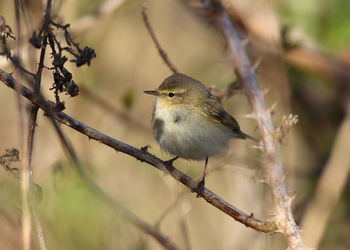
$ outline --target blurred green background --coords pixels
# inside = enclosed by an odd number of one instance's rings
[[[90,67],[77,68],[71,64],[74,80],[83,89],[78,97],[61,96],[65,102],[67,114],[117,139],[139,148],[148,144],[152,146],[149,151],[163,159],[169,159],[168,155],[162,153],[152,136],[150,122],[154,99],[143,94],[143,90],[154,89],[171,73],[160,57],[143,23],[140,11],[142,3],[147,5],[150,20],[161,44],[180,71],[200,80],[208,86],[223,87],[236,79],[227,51],[224,36],[196,5],[197,1],[173,0],[125,0],[110,13],[98,16],[100,8],[108,1],[84,0],[54,1],[53,12],[60,23],[70,23],[75,40],[82,45],[94,48],[97,55]],[[262,88],[269,91],[266,97],[268,105],[278,104],[273,117],[277,128],[285,114],[298,114],[300,121],[292,130],[282,148],[283,163],[287,174],[286,182],[290,190],[298,194],[293,206],[296,222],[301,223],[331,151],[339,126],[344,118],[350,90],[350,2],[346,0],[272,1],[262,0],[234,1],[232,3],[251,39],[247,47],[252,61],[263,58],[257,73]],[[155,224],[169,206],[175,205],[159,224],[159,229],[182,249],[286,249],[286,243],[281,235],[260,233],[246,227],[199,199],[183,186],[154,168],[96,142],[62,125],[62,130],[70,139],[90,177],[107,193],[123,206],[151,224]],[[141,250],[162,248],[156,241],[133,226],[122,214],[114,211],[85,187],[68,162],[57,136],[48,120],[40,110],[33,159],[33,181],[42,187],[42,199],[37,207],[49,249],[128,249]],[[257,218],[268,219],[273,209],[270,188],[264,184],[262,155],[247,142],[234,140],[225,156],[210,160],[207,187],[246,213],[253,213]],[[21,249],[21,204],[19,182],[5,171],[0,171],[0,250]],[[328,224],[318,249],[350,249],[350,214],[349,181],[347,183]],[[0,89],[0,152],[13,147],[20,149],[16,93],[3,85]],[[24,30],[21,36],[23,44],[21,55],[29,69],[35,69],[39,51],[31,49],[26,41],[31,34],[31,29],[39,28],[43,7],[39,1],[27,0],[28,21],[22,23]],[[223,105],[239,122],[243,131],[259,138],[255,121],[243,117],[252,111],[246,96],[238,94],[223,100]],[[200,178],[204,163],[181,160],[175,161],[175,166],[194,178]],[[14,1],[0,1],[0,12],[17,36]],[[48,70],[44,70],[42,89],[48,99],[54,100],[53,94],[49,89],[52,85],[52,76]],[[0,60],[1,69],[13,73],[17,80],[25,81],[3,56]],[[88,94],[98,97],[112,107],[112,111]],[[9,41],[10,48],[15,50],[17,41]],[[50,55],[46,55],[46,66],[50,67]],[[38,249],[34,233],[33,249]]]

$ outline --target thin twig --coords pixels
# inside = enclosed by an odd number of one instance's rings
[[[35,81],[29,81],[34,88],[34,92],[37,100],[43,101],[41,107],[50,119],[57,133],[65,151],[73,163],[82,179],[87,186],[91,190],[106,202],[117,212],[123,212],[124,215],[128,220],[142,231],[150,235],[160,243],[165,249],[172,250],[180,249],[165,236],[155,227],[145,222],[129,211],[123,208],[104,192],[93,182],[89,178],[85,173],[73,148],[68,140],[64,135],[57,123],[57,121],[53,119],[54,115],[50,103],[45,102],[40,90],[41,79],[42,71],[44,67],[45,51],[47,43],[48,24],[52,23],[50,16],[51,0],[48,0],[48,5],[45,14],[42,28],[39,33],[43,35],[39,64],[37,72],[33,77]],[[34,136],[35,132],[37,111],[38,111],[38,104],[33,102],[33,106],[31,112],[29,125],[28,148],[28,154],[24,154],[29,158],[26,162],[30,168],[32,153]],[[38,236],[39,245],[42,250],[46,250],[46,245],[42,227],[38,215],[33,208],[33,216]],[[17,85],[17,82],[13,82],[13,88],[24,90]],[[23,245],[27,250],[30,246],[30,242]],[[26,176],[32,177],[30,171]],[[29,237],[30,240],[30,233],[26,233]],[[30,216],[26,216],[26,218],[30,218]]]
[[[172,177],[186,186],[191,190],[195,191],[198,184],[199,183],[183,173],[160,159],[144,150],[139,149],[106,135],[93,128],[92,128],[62,112],[58,112],[53,116],[56,120],[89,137],[89,138],[100,142],[119,151],[129,155],[141,161],[146,162],[155,167],[172,176]],[[267,221],[264,222],[254,218],[253,214],[249,215],[236,208],[205,187],[203,194],[203,198],[209,203],[241,223],[256,230],[264,232],[275,232],[277,228],[273,222]],[[30,90],[19,83],[9,74],[1,70],[0,71],[0,80],[4,82],[9,87],[14,88],[15,84],[21,86],[21,94],[33,103],[38,105],[42,109],[46,110],[49,105],[46,101],[36,95]]]
[[[220,11],[215,13],[217,17],[217,22],[226,37],[230,51],[232,55],[235,70],[242,81],[244,86],[243,90],[247,95],[254,110],[258,126],[261,133],[266,155],[266,161],[265,166],[267,173],[267,181],[270,185],[273,193],[275,208],[275,221],[278,229],[286,238],[290,249],[307,249],[301,237],[299,229],[294,220],[291,208],[291,204],[294,197],[290,197],[284,183],[285,175],[282,165],[279,145],[275,140],[273,136],[274,132],[274,127],[272,122],[271,115],[265,103],[263,91],[260,88],[252,65],[247,55],[241,40],[236,31],[235,27],[229,17],[225,9],[230,7],[230,1],[224,1],[214,0],[210,1],[206,1],[207,7],[210,12],[212,5],[216,5],[216,12],[218,6]]]
[[[21,94],[31,101],[35,105],[39,106],[43,110],[45,111],[47,115],[50,119],[59,137],[63,147],[69,158],[72,162],[76,169],[79,175],[90,190],[94,192],[100,198],[107,203],[112,207],[114,211],[119,212],[123,212],[125,218],[129,220],[133,224],[142,231],[150,235],[162,245],[166,249],[171,250],[175,250],[180,249],[165,236],[155,227],[142,220],[132,213],[124,208],[105,193],[93,182],[89,178],[84,171],[76,154],[71,144],[68,140],[64,135],[57,123],[57,121],[63,123],[50,109],[50,103],[43,100],[42,95],[38,96],[32,92],[32,91],[15,81],[13,77],[9,74],[4,72],[0,69],[0,80],[8,83],[6,85],[14,89],[16,87],[21,90]],[[41,235],[43,235],[41,229],[42,228],[40,223],[36,224],[37,232]],[[42,242],[43,238],[39,238],[39,242],[42,246],[43,240]],[[74,122],[81,123],[76,121]]]
[[[170,59],[165,51],[161,46],[151,25],[148,18],[146,11],[146,7],[144,6],[141,7],[141,12],[143,19],[145,25],[161,57],[173,73],[179,73],[178,69],[176,67]]]
[[[310,204],[307,208],[302,222],[303,234],[305,241],[313,247],[317,248],[327,227],[327,223],[346,185],[350,171],[350,157],[349,153],[350,143],[350,102],[348,102],[347,114],[341,125],[334,144],[332,152],[322,174],[317,186],[314,198],[308,203]]]
[[[32,185],[32,160],[34,141],[35,134],[36,128],[37,115],[39,108],[36,104],[32,104],[28,125],[27,151],[27,166],[28,168],[26,172],[29,183],[29,203],[33,217],[34,223],[36,230],[37,235],[40,249],[45,250],[47,249],[42,225],[36,210],[36,206],[35,202],[31,198],[30,192],[30,188]],[[42,29],[44,31],[43,46],[41,49],[39,62],[37,71],[34,77],[34,93],[40,93],[40,89],[42,73],[44,66],[45,55],[47,42],[47,31],[50,17],[52,0],[48,0],[43,20]]]

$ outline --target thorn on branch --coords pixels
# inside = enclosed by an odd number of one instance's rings
[[[263,94],[266,95],[269,93],[270,89],[271,88],[267,88],[263,90]]]
[[[264,145],[260,142],[259,144],[252,145],[251,148],[260,150],[260,151],[264,152],[265,150],[265,149]]]
[[[257,69],[259,66],[262,60],[261,56],[257,61],[253,64],[251,69],[253,73],[256,73]]]
[[[275,102],[269,109],[268,107],[268,112],[272,115],[276,114],[275,113],[275,109],[277,106],[277,102]]]
[[[241,43],[243,47],[246,47],[249,43],[251,39],[250,35],[247,36],[247,37],[241,40]]]
[[[248,113],[250,114],[245,114],[239,116],[249,119],[256,119],[256,117],[255,113]]]
[[[148,149],[151,148],[151,145],[147,145],[143,147],[141,147],[142,152],[143,151],[144,152],[148,152]]]
[[[298,195],[298,192],[294,191],[290,191],[288,192],[289,196],[289,201],[288,202],[290,206],[294,200],[295,200]]]
[[[37,34],[37,32],[35,31],[33,31],[31,37],[29,38],[29,42],[33,47],[38,49],[42,48],[43,45],[43,41],[44,37],[42,34]]]

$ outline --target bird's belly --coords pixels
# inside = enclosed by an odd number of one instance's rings
[[[153,126],[154,131],[157,140],[163,150],[169,153],[185,159],[198,160],[203,160],[207,157],[212,157],[224,152],[227,147],[227,144],[232,135],[230,131],[208,120],[199,114],[191,114],[191,116],[181,117],[178,122],[177,120],[172,118],[167,120],[156,118],[156,123],[160,126]]]

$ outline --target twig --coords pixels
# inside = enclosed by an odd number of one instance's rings
[[[144,6],[141,7],[141,12],[143,19],[145,25],[161,57],[173,73],[179,73],[178,69],[176,67],[172,62],[165,51],[161,46],[151,25],[148,18],[146,11],[146,7]]]
[[[304,71],[316,72],[328,78],[336,79],[340,80],[344,79],[348,82],[350,78],[350,64],[340,57],[336,55],[324,52],[317,46],[312,45],[312,48],[306,44],[306,45],[301,41],[290,41],[289,34],[289,26],[285,26],[285,28],[280,31],[281,38],[277,45],[275,39],[272,41],[264,36],[260,35],[263,33],[266,34],[265,26],[261,25],[254,25],[259,23],[251,20],[256,19],[251,12],[240,12],[234,1],[231,1],[229,6],[226,10],[230,16],[231,20],[235,20],[234,21],[245,36],[248,34],[250,43],[257,49],[270,55],[280,57],[288,63]],[[302,34],[302,40],[307,41],[311,39],[306,34]],[[283,28],[283,23],[278,25]],[[279,46],[276,50],[276,45]]]
[[[42,225],[42,224],[38,215],[36,208],[33,208],[32,212],[33,216],[33,219],[36,230],[37,235],[38,239],[38,243],[39,243],[40,250],[47,250],[46,242],[45,237],[44,231]]]
[[[150,235],[160,243],[165,249],[172,250],[180,249],[166,237],[155,227],[145,222],[127,210],[123,208],[99,188],[95,183],[91,181],[85,173],[73,148],[68,140],[64,135],[54,118],[53,107],[50,103],[45,102],[40,90],[42,70],[44,69],[45,52],[49,33],[52,39],[56,39],[49,29],[48,25],[51,24],[57,27],[64,29],[68,45],[72,44],[78,50],[79,54],[75,54],[75,50],[68,50],[69,53],[72,53],[77,57],[77,67],[85,63],[89,64],[91,59],[92,58],[80,58],[86,50],[86,46],[83,51],[80,49],[78,44],[73,41],[67,30],[68,25],[63,26],[55,23],[50,19],[51,0],[48,0],[48,3],[44,18],[43,24],[38,36],[33,36],[32,44],[36,44],[34,38],[41,38],[38,40],[43,42],[37,43],[41,49],[39,64],[37,72],[33,77],[35,81],[30,81],[31,85],[33,86],[36,99],[41,101],[42,106],[41,107],[50,119],[59,137],[65,151],[73,163],[82,179],[87,186],[91,190],[111,206],[114,210],[118,212],[122,211],[124,215],[128,220],[142,231]],[[36,122],[36,118],[38,109],[38,104],[33,102],[30,118],[28,140],[28,153],[24,155],[28,157],[26,169],[30,170]],[[32,213],[38,236],[39,245],[42,250],[47,250],[42,227],[35,209],[32,209]],[[28,249],[30,248],[30,230],[31,226],[29,222],[25,230],[27,238],[23,237],[25,243],[23,248]],[[50,40],[50,48],[55,52],[55,48],[51,42],[55,42],[59,49],[63,50],[68,48],[61,48],[58,40]],[[14,80],[13,87],[20,90],[23,90]],[[27,171],[26,177],[31,178],[31,171]],[[82,63],[78,61],[79,58],[87,61]],[[26,213],[25,218],[30,218],[30,213]],[[5,37],[4,40],[4,48],[7,49]],[[31,207],[27,206],[29,208],[24,211],[29,211]],[[30,203],[29,196],[28,201],[26,204]],[[109,1],[113,3],[117,1]]]
[[[160,159],[144,150],[139,149],[117,140],[98,131],[71,117],[63,112],[57,112],[53,117],[59,122],[64,124],[81,133],[89,137],[89,138],[100,142],[119,151],[129,155],[141,161],[146,162],[155,167],[172,176],[172,177],[186,186],[191,190],[195,191],[198,183],[191,178],[175,168],[170,166]],[[275,232],[277,228],[273,222],[267,221],[264,222],[254,218],[254,216],[245,213],[236,208],[205,187],[203,194],[203,198],[209,203],[241,223],[256,230],[264,232]],[[9,87],[14,88],[15,84],[21,86],[21,94],[33,103],[37,105],[42,109],[46,110],[49,105],[46,101],[36,95],[30,90],[19,83],[9,74],[0,69],[0,80],[5,83]]]
[[[160,243],[165,249],[172,250],[180,249],[165,236],[155,227],[145,222],[132,213],[121,206],[105,193],[93,182],[90,179],[85,173],[75,152],[70,143],[66,138],[58,126],[56,121],[63,122],[55,116],[54,117],[52,111],[48,111],[50,104],[43,100],[42,96],[36,96],[32,91],[15,81],[13,77],[9,74],[4,72],[0,69],[0,80],[6,82],[8,86],[14,89],[16,86],[20,88],[21,94],[31,101],[34,105],[38,106],[47,113],[55,129],[58,134],[63,147],[76,168],[77,172],[89,189],[95,193],[100,198],[107,203],[117,212],[123,212],[124,216],[128,220],[142,231],[150,235]],[[35,224],[39,239],[41,250],[44,245],[45,247],[42,228],[40,221],[36,219]],[[0,162],[1,163],[9,160],[13,161],[14,158],[9,157],[7,152]],[[37,214],[33,212],[33,216],[37,218]]]
[[[249,59],[242,44],[242,41],[238,35],[235,28],[228,15],[225,9],[230,7],[230,1],[224,1],[214,0],[210,1],[205,1],[209,10],[214,4],[217,12],[219,6],[219,12],[214,13],[218,16],[216,21],[226,37],[230,51],[232,55],[234,67],[236,71],[243,83],[243,90],[247,95],[254,110],[257,122],[262,138],[263,143],[265,147],[266,159],[265,167],[267,172],[267,181],[270,185],[273,193],[275,209],[275,221],[278,229],[286,238],[290,249],[307,249],[301,237],[299,229],[294,220],[291,209],[291,204],[294,198],[289,196],[287,189],[284,183],[285,176],[281,160],[279,145],[275,140],[273,136],[274,132],[274,127],[272,122],[271,115],[265,103],[263,92],[260,88],[253,69]]]
[[[31,212],[32,213],[38,239],[39,245],[41,250],[45,250],[47,249],[45,240],[45,236],[43,230],[42,225],[36,210],[36,204],[31,198],[32,174],[32,160],[34,140],[36,127],[37,115],[39,108],[37,105],[33,104],[32,105],[28,125],[27,151],[26,149],[27,156],[27,162],[26,167],[28,168],[22,170],[27,176],[25,177],[29,180],[28,187],[28,200]],[[38,94],[40,93],[40,89],[42,73],[44,66],[45,55],[47,42],[47,31],[50,18],[52,0],[47,0],[47,4],[43,20],[42,29],[44,34],[43,41],[43,45],[41,49],[39,63],[37,71],[34,77],[34,92]]]
[[[323,233],[326,229],[327,223],[332,213],[332,212],[340,198],[341,194],[345,187],[350,171],[350,157],[349,153],[350,143],[350,101],[347,110],[347,114],[341,125],[334,144],[332,152],[320,178],[316,190],[315,195],[309,204],[310,204],[307,208],[302,222],[303,234],[306,242],[317,249],[321,241]]]

